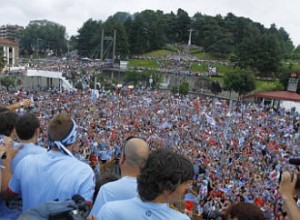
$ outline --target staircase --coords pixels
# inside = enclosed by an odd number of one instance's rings
[[[62,83],[61,85],[64,89],[68,91],[72,91],[75,90],[74,88],[66,78],[62,76],[62,72],[51,71],[45,70],[40,70],[28,69],[26,73],[27,76],[34,77],[38,77],[53,78],[60,79]]]

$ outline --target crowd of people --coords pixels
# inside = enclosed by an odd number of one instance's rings
[[[299,136],[300,114],[293,110],[277,109],[258,103],[241,103],[198,96],[173,97],[169,92],[142,90],[132,90],[124,92],[119,91],[106,93],[97,99],[92,98],[89,91],[60,92],[25,91],[17,95],[1,91],[1,103],[6,106],[15,105],[19,108],[16,111],[20,116],[29,111],[35,115],[39,121],[37,140],[39,146],[59,150],[89,164],[94,161],[104,164],[120,155],[128,137],[135,137],[143,139],[148,145],[150,150],[167,149],[185,157],[192,163],[195,174],[186,201],[192,200],[198,214],[206,218],[216,219],[224,215],[229,206],[238,202],[245,202],[254,204],[262,210],[267,219],[283,219],[289,211],[284,208],[279,188],[279,180],[280,172],[288,171],[293,173],[295,166],[289,164],[289,158],[300,158]],[[72,140],[72,149],[65,149],[56,146],[64,146],[63,139],[69,134],[55,135],[57,129],[50,120],[63,113],[69,114],[74,121],[67,130],[74,129],[76,124],[77,140]],[[85,177],[78,175],[82,179],[74,181],[82,181],[86,184],[86,188],[94,188],[91,178],[93,170],[98,180],[102,177],[97,162],[90,170],[86,167],[81,168],[87,171]],[[15,193],[20,193],[20,175],[25,172],[21,167],[15,171],[12,167],[12,176],[10,185],[10,190]],[[33,204],[25,208],[39,205],[39,201],[34,198],[35,193],[28,190],[26,200]],[[25,168],[27,163],[37,163],[39,155],[32,155],[23,160],[19,161]],[[33,167],[30,178],[45,171]],[[25,106],[15,104],[25,99],[31,99],[30,103]],[[93,194],[86,195],[84,189],[82,193],[86,200],[92,201]],[[51,154],[48,158],[43,158],[50,164],[44,166],[50,167]],[[40,184],[48,181],[45,175]],[[103,210],[100,215],[108,215]],[[72,172],[68,168],[63,172]],[[50,134],[51,124],[54,128]],[[31,167],[43,166],[39,164]]]

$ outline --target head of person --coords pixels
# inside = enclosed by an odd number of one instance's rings
[[[150,202],[150,201],[163,203],[168,202],[174,202],[183,197],[188,190],[190,185],[190,183],[194,176],[194,170],[192,162],[183,156],[169,150],[164,149],[160,149],[151,152],[145,165],[141,170],[141,172],[137,180],[138,184],[138,192],[141,200]]]
[[[50,149],[63,151],[63,152],[72,156],[71,152],[69,151],[72,151],[73,147],[75,147],[74,142],[76,141],[77,135],[77,127],[78,127],[76,123],[67,113],[63,112],[63,113],[58,114],[51,119],[48,126],[48,135],[49,147]]]
[[[97,166],[98,164],[99,166],[98,157],[95,155],[91,155],[89,160],[90,162],[91,167],[93,168]]]
[[[262,210],[257,206],[255,204],[243,202],[239,202],[239,203],[232,204],[227,210],[225,214],[225,219],[228,220],[266,220],[266,218]]]
[[[39,134],[40,123],[39,119],[33,114],[31,113],[27,113],[21,116],[20,116],[16,124],[16,132],[18,136],[21,140],[29,140],[33,138],[35,139],[34,141],[35,143],[37,139]]]
[[[144,165],[145,164],[150,152],[149,146],[148,145],[143,139],[135,137],[131,137],[127,138],[122,150],[119,163],[122,175],[132,176],[136,177],[140,172],[140,170]]]
[[[12,136],[15,130],[16,123],[19,117],[17,113],[10,111],[5,111],[0,113],[0,134],[3,135],[8,136]]]

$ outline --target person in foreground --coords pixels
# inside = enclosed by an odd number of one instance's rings
[[[117,219],[120,220],[143,219],[180,220],[186,220],[190,219],[188,216],[169,207],[169,203],[175,202],[183,196],[189,188],[190,182],[193,178],[194,174],[193,166],[191,162],[183,156],[165,149],[162,149],[151,152],[145,165],[141,170],[141,173],[137,179],[138,185],[138,197],[126,200],[109,202],[105,204],[97,215],[97,220],[113,220]]]
[[[122,149],[122,153],[120,157],[119,165],[121,172],[122,176],[119,180],[107,183],[103,185],[100,189],[93,207],[91,211],[90,215],[94,215],[98,213],[105,203],[112,201],[120,200],[124,200],[133,198],[137,196],[137,177],[140,173],[140,170],[144,165],[148,157],[150,150],[148,144],[143,140],[139,138],[133,137],[129,137],[124,145]]]
[[[63,201],[70,198],[75,194],[81,195],[87,202],[91,202],[93,197],[95,184],[94,179],[94,173],[90,166],[76,159],[72,153],[75,147],[75,143],[77,135],[77,125],[73,119],[66,113],[61,113],[52,118],[48,127],[49,151],[44,153],[29,155],[22,159],[18,164],[5,192],[7,200],[8,198],[20,193],[23,200],[23,212],[31,208],[33,208],[45,202],[56,200]]]
[[[290,220],[299,220],[300,218],[300,209],[297,205],[296,201],[294,198],[295,194],[299,199],[300,193],[296,186],[298,175],[295,173],[293,178],[291,178],[291,174],[288,172],[283,172],[280,184],[279,190],[282,198]]]

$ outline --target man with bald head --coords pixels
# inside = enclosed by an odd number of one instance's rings
[[[119,164],[122,176],[119,180],[112,182],[107,183],[101,186],[93,207],[89,215],[94,215],[98,213],[104,204],[110,201],[123,200],[133,198],[138,195],[137,188],[137,177],[140,173],[140,169],[144,166],[148,157],[150,150],[148,144],[143,140],[139,138],[135,137],[128,137],[122,149],[122,155],[121,153]]]

